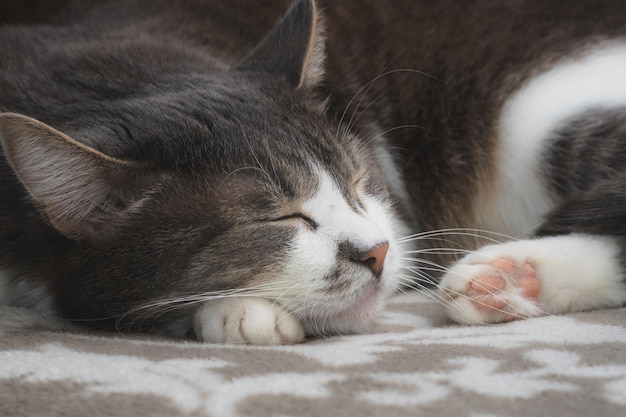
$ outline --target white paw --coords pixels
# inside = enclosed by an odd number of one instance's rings
[[[488,323],[496,323],[540,315],[542,311],[539,307],[538,298],[541,290],[541,286],[534,263],[522,256],[511,254],[493,247],[489,247],[479,251],[475,252],[463,258],[449,270],[442,280],[441,285],[442,294],[450,318],[456,322],[469,324]]]
[[[545,314],[558,314],[620,306],[626,302],[626,289],[625,276],[621,263],[621,247],[613,237],[572,234],[544,238],[514,241],[502,244],[487,246],[464,257],[450,269],[441,281],[441,292],[450,318],[457,322],[470,324],[502,322]]]
[[[303,327],[296,318],[275,303],[261,298],[249,297],[234,297],[205,302],[196,312],[194,318],[194,331],[199,339],[206,342],[219,343],[279,344],[291,344],[303,342],[305,337]]]

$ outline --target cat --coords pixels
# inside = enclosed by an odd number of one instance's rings
[[[31,3],[31,9],[0,1],[0,197],[0,303],[6,317],[27,308],[93,329],[160,333],[210,342],[295,344],[313,336],[365,331],[384,308],[385,300],[401,288],[423,287],[444,306],[451,320],[466,324],[495,323],[536,316],[622,306],[626,301],[624,240],[626,175],[625,117],[626,5],[613,1],[510,1],[396,0],[392,2],[308,0],[263,2],[195,0],[76,1]]]

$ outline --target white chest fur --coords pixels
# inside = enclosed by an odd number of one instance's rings
[[[550,195],[540,174],[541,157],[551,133],[569,118],[588,110],[626,106],[626,44],[614,42],[598,45],[580,56],[562,62],[531,80],[509,98],[502,110],[498,126],[499,146],[495,189],[488,204],[482,206],[482,211],[479,216],[480,227],[518,237],[531,232],[555,203]]]

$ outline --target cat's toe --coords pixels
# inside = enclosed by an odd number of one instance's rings
[[[235,320],[230,320],[235,328],[230,331],[242,339],[238,341],[254,344],[290,344],[299,343],[304,340],[304,331],[302,326],[296,318],[276,304],[263,299],[251,298],[243,300],[245,304],[245,310],[240,312],[239,317]]]
[[[541,312],[537,302],[540,291],[540,282],[533,264],[524,260],[516,260],[512,257],[504,256],[495,256],[487,259],[469,256],[458,263],[445,275],[441,283],[442,293],[450,318],[455,321],[468,324],[504,322],[522,318],[538,316]]]
[[[303,327],[295,317],[274,303],[265,299],[248,297],[215,300],[204,303],[197,311],[194,318],[194,329],[197,336],[201,341],[216,343],[280,344],[290,344],[303,342],[305,337]]]

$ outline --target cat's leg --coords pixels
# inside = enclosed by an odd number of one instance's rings
[[[451,268],[441,281],[441,290],[450,318],[457,322],[471,324],[500,322],[548,314],[556,314],[620,306],[626,303],[626,293],[625,272],[620,259],[622,251],[620,238],[580,234],[568,234],[558,236],[542,237],[487,246],[464,257]]]
[[[205,302],[196,312],[194,318],[194,331],[199,339],[206,342],[223,343],[278,344],[290,344],[303,342],[305,337],[303,328],[297,319],[274,302],[265,299],[254,297],[234,297]]]

